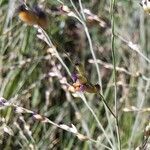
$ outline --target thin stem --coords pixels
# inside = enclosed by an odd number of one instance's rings
[[[115,119],[116,117],[115,115],[109,106],[108,105],[106,101],[103,96],[99,93],[97,94],[99,95],[101,99],[104,103],[110,112],[114,117]]]
[[[40,28],[42,32],[46,39],[45,42],[51,47],[52,47],[55,52],[56,56],[66,70],[70,77],[71,75],[71,73],[69,69],[63,61],[55,47],[47,34],[42,28]]]
[[[85,31],[89,44],[91,53],[95,64],[98,76],[99,84],[101,87],[101,93],[103,93],[102,88],[101,76],[99,66],[97,62],[96,56],[94,52],[92,41],[87,27],[85,23],[83,21],[83,24]]]
[[[71,0],[70,0],[71,4],[73,7],[79,18],[83,18],[82,17],[76,7],[73,1]]]
[[[100,128],[104,134],[108,142],[112,148],[113,150],[113,146],[108,136],[107,135],[105,130],[100,122],[92,108],[90,107],[85,98],[83,94],[82,93],[78,93],[81,98],[85,104],[92,114],[98,124]]]
[[[136,51],[139,56],[140,56],[149,63],[150,63],[150,59],[143,54],[140,49],[138,45],[133,43],[133,42],[127,40],[121,36],[117,34],[115,36],[119,38],[120,40],[126,44],[127,44],[127,46],[131,48],[131,50],[135,51],[135,53]],[[143,31],[143,30],[142,29],[142,31]]]
[[[114,84],[115,84],[114,89],[114,93],[115,107],[116,125],[117,138],[118,142],[119,146],[118,144],[120,150],[121,150],[121,143],[119,129],[118,113],[117,106],[118,106],[117,99],[117,85],[116,70],[116,64],[115,49],[115,32],[114,17],[114,7],[116,2],[117,1],[113,0],[111,2],[111,20],[112,32],[111,43],[111,47],[113,62],[113,68]]]
[[[82,16],[85,21],[86,19],[84,12],[84,11],[81,0],[77,0],[79,1],[79,4]]]
[[[72,17],[74,17],[83,25],[85,32],[86,35],[88,40],[90,49],[94,62],[94,64],[95,64],[98,76],[99,84],[101,87],[101,92],[103,93],[102,89],[104,89],[102,87],[101,76],[99,67],[97,62],[95,53],[94,52],[92,41],[87,27],[86,24],[83,19],[76,7],[72,1],[73,0],[70,0],[71,3],[75,10],[78,15],[78,17],[75,13],[74,16]]]
[[[141,111],[137,112],[137,114],[135,118],[135,121],[133,125],[131,135],[129,139],[129,149],[131,149],[133,141],[135,137],[135,132],[137,132],[137,129],[139,125],[140,117],[140,112]],[[148,82],[147,83],[145,87],[145,91],[143,95],[141,96],[140,94],[140,100],[141,100],[138,106],[138,109],[141,109],[144,104],[144,101],[146,97],[146,93],[147,93],[150,86],[150,81]]]

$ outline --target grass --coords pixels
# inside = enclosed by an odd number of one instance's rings
[[[124,150],[128,149],[132,150],[138,147],[148,149],[149,143],[149,136],[148,131],[144,131],[149,123],[149,92],[150,87],[149,68],[149,51],[150,47],[149,40],[149,16],[145,14],[137,1],[111,1],[107,0],[95,1],[75,1],[71,0],[67,1],[38,1],[46,10],[49,20],[49,26],[47,30],[37,27],[29,26],[19,20],[18,16],[14,13],[18,3],[14,0],[9,1],[3,0],[0,3],[0,96],[0,149],[79,149]],[[71,76],[74,70],[74,65],[77,61],[83,63],[85,68],[88,80],[94,84],[98,83],[101,87],[100,92],[107,104],[103,103],[98,94],[94,94],[81,92],[72,93],[68,91],[68,87],[73,83]],[[107,105],[109,106],[116,117],[108,110]],[[27,1],[30,8],[34,2]],[[87,15],[89,10],[94,14]],[[59,8],[59,11],[55,11],[54,8]]]

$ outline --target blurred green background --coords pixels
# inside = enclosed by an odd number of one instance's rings
[[[55,56],[51,55],[49,47],[46,43],[37,37],[37,29],[22,22],[15,11],[20,1],[12,0],[0,0],[0,96],[8,100],[13,99],[13,103],[47,117],[48,118],[58,124],[65,124],[69,126],[72,124],[77,128],[79,132],[90,137],[96,141],[96,143],[87,140],[83,141],[79,139],[73,134],[46,123],[34,119],[30,114],[22,113],[17,113],[13,107],[0,107],[0,149],[61,149],[59,150],[80,149],[86,150],[91,149],[108,149],[99,144],[109,145],[104,134],[99,127],[95,119],[86,105],[79,97],[75,97],[72,93],[68,91],[68,84],[72,84],[72,81],[65,69]],[[85,15],[86,20],[82,19],[85,23],[92,42],[92,47],[97,58],[101,77],[103,94],[109,106],[115,111],[115,93],[113,69],[112,44],[114,45],[116,64],[117,68],[116,75],[117,94],[116,94],[118,105],[117,104],[119,125],[119,130],[121,141],[121,146],[123,150],[134,149],[143,143],[143,133],[149,114],[148,112],[123,112],[124,108],[129,108],[132,106],[139,108],[145,108],[149,107],[149,101],[150,97],[149,93],[150,79],[148,79],[150,73],[149,66],[150,45],[148,41],[150,41],[150,31],[148,28],[150,24],[150,16],[144,13],[142,8],[139,4],[139,0],[117,0],[114,6],[114,34],[115,41],[112,43],[112,21],[111,0],[87,0],[81,1],[83,9],[80,8],[80,1],[74,0],[64,0],[62,5],[58,0],[49,0],[27,1],[27,5],[31,8],[36,4],[40,5],[45,11],[49,19],[49,26],[46,31],[56,48],[64,63],[67,65],[72,73],[74,69],[74,63],[77,61],[83,63],[88,77],[88,80],[94,84],[98,83],[98,77],[96,69],[90,49],[88,38],[83,25],[74,17],[69,16],[60,10],[63,5],[68,6],[70,10],[76,13],[72,4],[74,4],[82,17],[82,10],[86,8]],[[116,134],[116,125],[115,120],[110,113],[105,111],[104,105],[96,94],[85,93],[86,99],[90,107],[95,113],[107,134],[114,147],[109,149],[119,149]],[[94,14],[86,15],[87,10]],[[73,61],[69,62],[68,56]],[[100,19],[94,21],[94,17]]]

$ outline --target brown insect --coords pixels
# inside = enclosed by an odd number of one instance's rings
[[[100,90],[100,86],[98,84],[94,85],[88,81],[85,71],[85,70],[82,64],[77,63],[76,65],[75,63],[75,71],[72,75],[72,78],[74,83],[69,87],[69,91],[74,92],[79,91],[81,91],[85,92],[83,91],[90,93],[98,93]]]
[[[46,29],[48,26],[48,18],[45,12],[38,7],[39,6],[34,6],[34,8],[33,9],[29,9],[26,5],[23,4],[21,5],[17,8],[17,12],[20,19],[21,20],[29,25],[37,25],[43,28],[44,29]]]

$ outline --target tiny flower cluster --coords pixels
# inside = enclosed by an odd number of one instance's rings
[[[73,84],[70,86],[69,86],[68,90],[72,92],[78,92],[76,91],[83,92],[94,93],[98,93],[100,90],[100,86],[97,84],[93,85],[95,84],[90,83],[87,79],[84,68],[82,64],[77,63],[76,65],[75,63],[75,71],[72,75]]]
[[[31,115],[33,118],[34,119],[43,123],[48,123],[53,125],[59,128],[67,131],[71,133],[72,133],[78,137],[78,139],[83,140],[81,141],[85,140],[84,141],[88,140],[95,141],[89,137],[78,132],[77,128],[72,124],[71,123],[71,127],[67,125],[63,124],[58,124],[52,121],[48,118],[47,117],[37,113],[33,111],[20,106],[10,102],[10,99],[9,101],[5,99],[2,97],[0,97],[0,108],[3,109],[5,107],[11,107],[15,108],[14,111],[15,109],[15,113],[21,114],[26,113],[31,114]],[[14,134],[10,127],[5,125],[3,125],[3,128],[4,132],[8,133],[8,134],[12,135]]]

